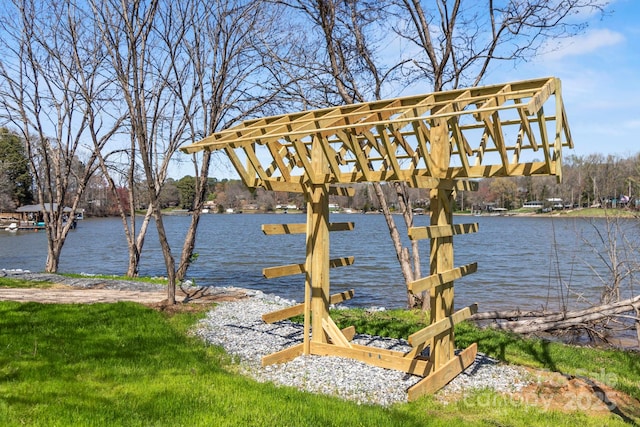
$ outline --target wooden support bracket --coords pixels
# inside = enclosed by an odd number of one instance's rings
[[[292,275],[305,273],[305,266],[304,262],[299,264],[294,264],[272,267],[263,268],[263,276],[268,279]],[[354,256],[346,257],[331,259],[329,263],[330,268],[333,268],[351,265],[354,261]]]
[[[324,331],[330,339],[333,344],[339,346],[344,347],[351,348],[351,345],[346,337],[342,333],[330,316],[322,319],[322,326]]]
[[[473,233],[477,232],[479,228],[479,223],[470,223],[468,224],[460,224],[437,226],[438,225],[422,227],[411,227],[408,231],[408,235],[411,240],[418,240],[432,238],[450,237],[454,235]]]
[[[441,273],[430,275],[412,282],[410,282],[408,287],[410,292],[414,294],[418,294],[440,285],[451,282],[462,277],[477,271],[477,263],[473,263],[458,267]]]
[[[294,223],[290,224],[263,224],[261,228],[265,235],[299,234],[303,234],[306,233],[306,223]],[[348,231],[353,230],[355,226],[354,222],[346,222],[342,223],[329,223],[329,231]]]
[[[282,320],[291,318],[292,317],[303,314],[304,310],[304,302],[290,307],[268,313],[262,314],[262,320],[267,323],[271,323]],[[331,295],[330,300],[330,304],[336,304],[353,298],[354,294],[354,290],[352,289],[347,291]]]

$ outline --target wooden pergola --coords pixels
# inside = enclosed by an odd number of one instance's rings
[[[472,315],[478,309],[476,304],[454,311],[454,281],[477,270],[477,263],[454,267],[453,236],[478,231],[478,224],[453,224],[452,207],[456,191],[477,189],[476,178],[530,176],[556,176],[560,181],[562,146],[573,147],[561,94],[561,83],[555,77],[456,90],[307,111],[246,121],[237,126],[211,135],[183,149],[187,154],[203,150],[225,150],[245,185],[273,190],[304,193],[307,204],[307,224],[263,225],[265,234],[306,233],[306,258],[305,263],[266,268],[262,272],[267,278],[298,274],[305,274],[305,296],[303,304],[264,315],[264,321],[273,322],[304,313],[304,343],[264,357],[263,365],[288,361],[302,354],[331,355],[353,358],[376,366],[403,371],[424,378],[408,390],[409,400],[438,390],[472,363],[477,351],[476,343],[456,354],[454,344],[454,325]],[[407,338],[413,349],[406,353],[358,345],[350,341],[356,332],[353,327],[340,330],[329,315],[329,305],[352,297],[353,291],[330,295],[330,268],[351,265],[354,257],[330,259],[329,232],[352,230],[354,223],[329,223],[329,194],[353,194],[349,183],[402,181],[411,186],[430,189],[430,226],[409,228],[410,239],[430,239],[430,274],[409,283],[409,291],[418,294],[430,292],[431,324]]]

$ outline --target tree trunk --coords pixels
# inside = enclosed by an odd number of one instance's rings
[[[208,176],[211,158],[211,152],[207,150],[203,153],[202,166],[198,179],[191,222],[184,240],[182,252],[176,276],[176,280],[183,281],[190,265],[193,260],[193,257],[199,222],[207,193],[207,186]]]
[[[393,245],[396,252],[396,255],[401,267],[402,274],[406,284],[407,284],[414,280],[413,272],[411,266],[408,250],[402,246],[401,238],[396,225],[388,207],[384,193],[379,182],[373,182],[374,191],[380,203],[382,211],[386,220]],[[407,292],[407,303],[409,308],[413,307],[415,303],[414,296],[409,292]]]
[[[157,208],[154,213],[154,218],[156,222],[156,226],[166,268],[168,282],[167,287],[167,303],[171,304],[175,304],[176,300],[175,296],[176,292],[176,284],[175,261],[173,257],[164,226],[161,212],[159,208]]]
[[[533,313],[524,313],[525,316],[530,316],[525,320],[509,320],[495,325],[499,329],[503,329],[522,334],[559,330],[578,327],[586,327],[590,322],[594,322],[621,315],[632,310],[636,312],[636,325],[640,318],[637,313],[640,308],[640,295],[633,298],[609,304],[605,304],[586,309],[570,311],[559,313],[549,313],[538,316]],[[471,317],[472,320],[492,320],[513,319],[522,316],[516,311],[507,311],[505,312],[499,312],[479,313]]]

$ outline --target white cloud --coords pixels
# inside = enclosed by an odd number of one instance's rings
[[[636,120],[630,120],[623,123],[623,127],[627,129],[635,130],[636,129],[640,129],[640,120]]]
[[[624,34],[607,29],[597,29],[581,35],[549,44],[543,48],[544,53],[538,58],[545,61],[557,61],[569,56],[579,56],[595,52],[603,48],[613,46],[622,43],[625,39]]]

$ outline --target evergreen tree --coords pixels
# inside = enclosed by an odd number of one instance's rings
[[[23,141],[19,136],[5,128],[0,128],[0,181],[2,184],[0,187],[0,209],[7,210],[23,205],[32,203],[33,199],[32,188],[32,176],[29,170],[29,163],[25,151]]]

